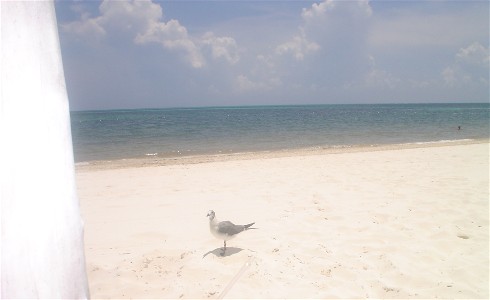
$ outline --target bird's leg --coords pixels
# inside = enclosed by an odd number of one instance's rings
[[[226,241],[224,241],[224,245],[223,252],[222,256],[224,256],[226,251]]]

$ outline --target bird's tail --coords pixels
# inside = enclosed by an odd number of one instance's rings
[[[255,224],[255,223],[256,222],[245,225],[244,226],[245,229],[250,229],[248,228]],[[254,228],[249,228],[252,229]]]

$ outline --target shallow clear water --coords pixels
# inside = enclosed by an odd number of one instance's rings
[[[75,160],[79,162],[84,161],[144,157],[148,155],[169,156],[226,153],[318,147],[328,147],[429,142],[452,140],[489,138],[490,103],[478,104],[406,104],[376,105],[320,105],[286,106],[224,107],[200,108],[96,111],[72,112],[71,117]]]

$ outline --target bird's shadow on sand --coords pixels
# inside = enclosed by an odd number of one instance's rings
[[[232,247],[227,247],[226,250],[225,254],[223,256],[223,248],[221,247],[208,252],[207,253],[203,255],[203,258],[210,254],[213,254],[218,257],[225,257],[233,255],[242,251],[244,249],[240,248]]]

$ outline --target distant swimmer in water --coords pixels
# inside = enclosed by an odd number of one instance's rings
[[[461,130],[461,126],[458,126],[458,130]]]

